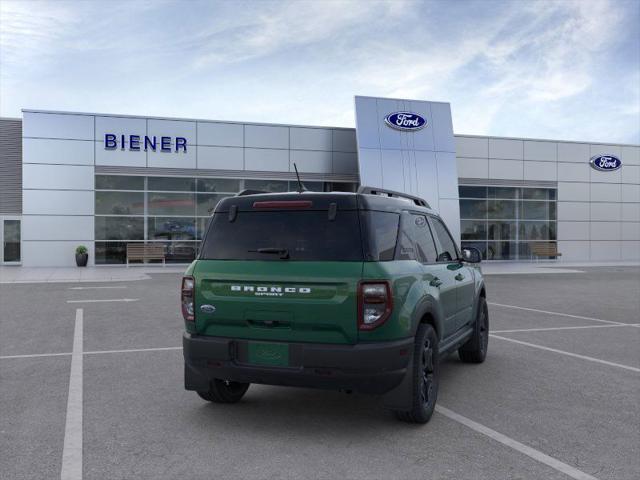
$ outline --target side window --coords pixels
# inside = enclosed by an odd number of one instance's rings
[[[410,219],[411,215],[402,214],[401,219],[401,226],[395,256],[395,260],[417,260],[413,228]]]
[[[423,263],[427,263],[436,261],[437,254],[436,251],[436,247],[428,224],[427,219],[424,215],[419,215],[413,214],[410,216],[413,226],[417,252],[417,259]]]
[[[396,213],[373,211],[364,211],[362,214],[362,219],[367,226],[368,236],[368,249],[367,258],[372,261],[388,261],[393,260],[398,234],[399,215]]]
[[[455,245],[455,243],[440,219],[431,217],[431,222],[435,236],[438,238],[440,245],[436,262],[446,262],[451,261],[457,258],[457,251]]]

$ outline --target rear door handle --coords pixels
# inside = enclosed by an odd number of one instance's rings
[[[458,281],[462,281],[465,277],[461,274],[460,273],[458,274],[453,278]]]
[[[429,285],[435,287],[439,287],[443,283],[438,277],[434,277],[430,282]]]

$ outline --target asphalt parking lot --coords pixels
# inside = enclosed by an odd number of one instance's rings
[[[492,334],[487,362],[480,365],[461,364],[455,355],[443,362],[438,411],[427,426],[400,424],[374,397],[313,390],[253,385],[238,405],[211,405],[183,389],[181,340],[182,324],[178,302],[179,274],[157,274],[145,281],[100,283],[17,284],[0,286],[0,473],[3,479],[197,479],[297,479],[301,478],[352,479],[564,479],[568,478],[637,479],[640,475],[640,270],[636,267],[589,267],[578,273],[486,276]]]

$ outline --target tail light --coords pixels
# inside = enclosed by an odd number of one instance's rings
[[[195,291],[195,281],[193,277],[189,276],[185,276],[182,280],[181,293],[181,307],[183,316],[185,321],[189,321],[191,322],[195,321],[195,307],[194,303]]]
[[[393,306],[393,300],[390,286],[388,281],[372,281],[370,282],[363,282],[359,284],[358,301],[358,328],[361,330],[371,330],[376,328],[385,322],[391,314]]]

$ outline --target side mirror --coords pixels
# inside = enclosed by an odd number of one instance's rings
[[[462,248],[462,253],[463,261],[470,263],[481,263],[481,252],[477,248],[471,247]]]

